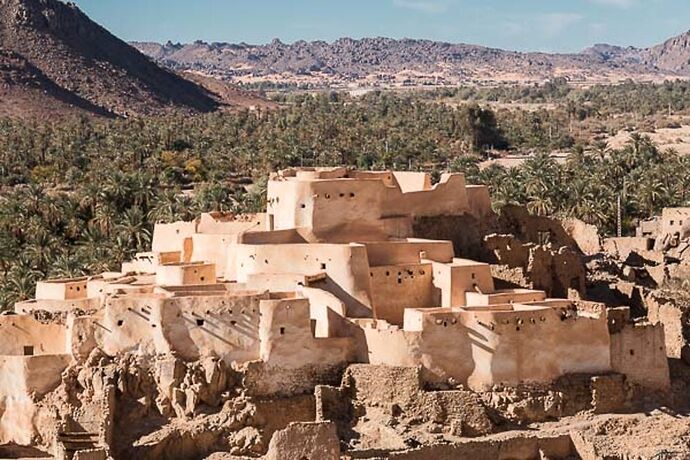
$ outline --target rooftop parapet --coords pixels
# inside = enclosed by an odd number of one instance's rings
[[[161,265],[157,268],[156,277],[156,284],[159,286],[177,286],[194,285],[215,284],[217,280],[216,273],[216,266],[212,263],[195,262],[193,263],[178,263]]]

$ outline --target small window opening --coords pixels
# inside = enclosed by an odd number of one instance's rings
[[[327,268],[327,267],[326,263],[321,263],[321,268],[322,270],[326,270]]]
[[[280,335],[285,335],[285,327],[281,327],[280,330]]]
[[[117,322],[117,326],[120,327],[122,327],[124,323],[124,321],[122,320],[118,320]]]
[[[34,347],[32,346],[25,346],[23,347],[24,351],[24,356],[33,356],[34,354]]]
[[[205,322],[205,320],[203,319],[197,319],[196,322],[197,326],[204,326]]]

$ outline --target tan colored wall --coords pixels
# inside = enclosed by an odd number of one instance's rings
[[[227,246],[231,243],[236,243],[238,239],[236,235],[215,234],[203,234],[199,233],[192,236],[192,252],[190,260],[193,262],[203,262],[215,264],[217,274],[224,274],[227,261]]]
[[[437,306],[440,301],[440,294],[433,283],[433,273],[432,263],[422,264],[379,266],[370,268],[371,287],[374,317],[380,319],[384,319],[392,324],[403,325],[404,312],[405,308],[429,308]]]
[[[190,238],[196,232],[197,222],[176,222],[168,224],[155,224],[152,242],[152,252],[182,252],[184,248],[184,242],[186,238]]]
[[[462,259],[454,259],[451,264],[433,263],[433,273],[435,286],[441,290],[441,302],[438,306],[447,307],[456,307],[468,305],[467,296],[467,292],[475,291],[475,286],[485,293],[489,293],[494,292],[494,284],[489,265]]]
[[[430,190],[432,187],[430,174],[422,172],[407,172],[395,171],[393,174],[398,185],[403,193],[418,191]]]
[[[411,236],[411,219],[415,217],[459,215],[473,213],[483,216],[491,212],[487,191],[480,186],[473,188],[473,203],[470,207],[464,176],[459,174],[443,175],[439,183],[429,188],[429,178],[420,173],[395,173],[396,177],[385,174],[352,173],[357,179],[344,177],[342,171],[332,174],[310,171],[298,171],[295,177],[272,178],[268,184],[268,214],[276,229],[310,228],[318,241],[342,242],[347,241],[369,241],[384,240],[388,236],[402,237]]]
[[[87,295],[87,278],[80,278],[76,279],[55,280],[45,281],[39,281],[36,286],[35,298],[42,300],[67,300],[84,299]]]
[[[510,289],[506,290],[500,290],[490,294],[481,294],[474,292],[466,292],[467,306],[481,306],[498,305],[514,303],[527,303],[538,302],[546,300],[546,295],[544,291],[521,289]]]
[[[639,324],[628,324],[618,332],[611,335],[611,358],[613,370],[626,375],[629,381],[651,389],[664,391],[669,389],[670,383],[668,360],[666,354],[664,331],[663,325]]]
[[[671,235],[678,233],[682,235],[684,228],[687,228],[690,221],[690,208],[666,208],[662,211],[661,228],[660,236]]]
[[[156,277],[156,284],[160,286],[177,286],[194,285],[215,284],[217,280],[216,275],[216,266],[212,263],[191,263],[187,264],[174,264],[162,265],[157,268]]]
[[[289,298],[274,300],[263,300],[260,305],[261,317],[259,333],[261,342],[261,360],[269,366],[287,369],[297,369],[310,366],[329,366],[335,364],[350,362],[353,358],[352,341],[348,338],[316,338],[311,324],[309,300],[300,298]]]
[[[421,254],[424,253],[425,259],[437,262],[448,263],[452,261],[454,255],[452,243],[447,241],[423,240],[419,239],[409,239],[402,241],[391,241],[369,242],[363,243],[367,250],[368,259],[371,266],[393,265],[400,264],[412,264],[421,262]]]
[[[75,310],[88,311],[99,309],[101,304],[100,298],[88,298],[86,299],[60,300],[31,300],[15,304],[14,311],[18,314],[30,314],[39,311],[45,311],[54,313],[67,312]]]
[[[0,445],[10,444],[14,443],[23,446],[34,446],[36,437],[39,433],[36,400],[53,390],[60,384],[62,373],[71,361],[71,355],[48,355],[31,357],[17,356],[0,356]]]
[[[610,341],[606,317],[573,317],[562,320],[562,309],[545,308],[536,310],[508,312],[470,312],[462,315],[463,322],[472,332],[472,355],[476,366],[468,381],[470,387],[477,390],[487,390],[496,384],[514,385],[524,382],[547,383],[565,374],[607,372],[611,370]]]
[[[366,249],[363,245],[307,244],[288,244],[284,245],[230,245],[228,249],[228,262],[224,279],[247,283],[251,274],[282,274],[286,273],[308,275],[327,273],[327,279],[322,288],[334,293],[348,306],[348,316],[371,315],[370,275]]]
[[[468,311],[441,309],[426,311],[407,310],[404,330],[396,328],[379,329],[364,327],[370,363],[397,366],[423,366],[426,380],[446,383],[450,377],[456,382],[469,385],[473,390],[484,391],[496,384],[516,385],[521,382],[548,383],[567,373],[611,372],[609,331],[606,318],[577,317],[561,320],[561,309],[552,308],[532,309],[524,311],[484,311],[478,310]]]
[[[56,323],[44,324],[27,315],[11,315],[9,316],[0,316],[0,350],[0,356],[23,356],[25,352],[24,347],[33,347],[33,355],[45,355],[64,354],[68,352],[67,335],[67,327]]]
[[[267,294],[234,296],[227,294],[207,293],[203,295],[188,294],[178,297],[168,297],[161,295],[149,295],[114,297],[108,301],[103,318],[95,328],[98,342],[108,354],[113,355],[128,351],[138,351],[151,355],[175,352],[185,360],[192,361],[208,356],[217,356],[228,362],[235,361],[243,362],[259,358],[259,303]]]
[[[203,213],[198,220],[197,233],[204,234],[217,234],[232,235],[250,231],[263,231],[267,230],[267,218],[265,213],[240,215],[216,213]]]

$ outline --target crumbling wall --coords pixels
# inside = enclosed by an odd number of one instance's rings
[[[568,218],[562,220],[561,223],[566,233],[573,239],[580,251],[586,255],[593,255],[601,252],[602,248],[602,243],[596,226],[588,224],[576,218]]]
[[[275,433],[271,439],[268,451],[264,458],[266,460],[304,459],[309,460],[340,460],[340,444],[334,424],[329,422],[313,422],[311,423],[292,423],[286,428]]]
[[[59,386],[61,382],[61,375],[71,361],[71,355],[61,355],[27,356],[6,356],[0,357],[0,445],[15,443],[22,446],[35,446],[43,433],[39,428],[40,421],[38,416],[40,400],[47,394]]]
[[[334,421],[337,425],[340,436],[347,441],[353,436],[352,428],[362,419],[368,419],[389,427],[399,426],[402,430],[411,423],[430,433],[438,433],[442,431],[447,435],[453,437],[478,436],[489,433],[494,429],[493,423],[485,407],[477,395],[467,390],[427,391],[423,389],[421,369],[366,365],[351,365],[346,371],[339,387],[319,386],[316,390],[317,419]]]
[[[679,295],[673,295],[669,292],[659,291],[651,291],[644,298],[644,302],[650,322],[662,324],[664,329],[665,347],[669,357],[683,360],[690,365],[690,304]]]
[[[484,243],[487,249],[493,252],[493,263],[506,268],[502,270],[494,269],[494,274],[498,276],[506,273],[509,277],[503,281],[511,283],[524,279],[529,281],[529,285],[524,287],[545,291],[549,297],[560,298],[579,298],[584,295],[586,288],[586,269],[580,254],[564,246],[556,248],[550,245],[543,246],[530,243],[525,244],[512,235],[499,235],[493,234],[484,238]]]

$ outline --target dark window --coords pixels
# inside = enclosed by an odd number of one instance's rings
[[[280,335],[285,335],[285,327],[281,327],[280,330]]]
[[[197,326],[202,327],[200,326],[204,326],[205,322],[205,320],[201,319],[197,319],[196,322]]]
[[[24,352],[24,356],[33,356],[34,354],[34,347],[32,346],[24,346],[23,348]]]

